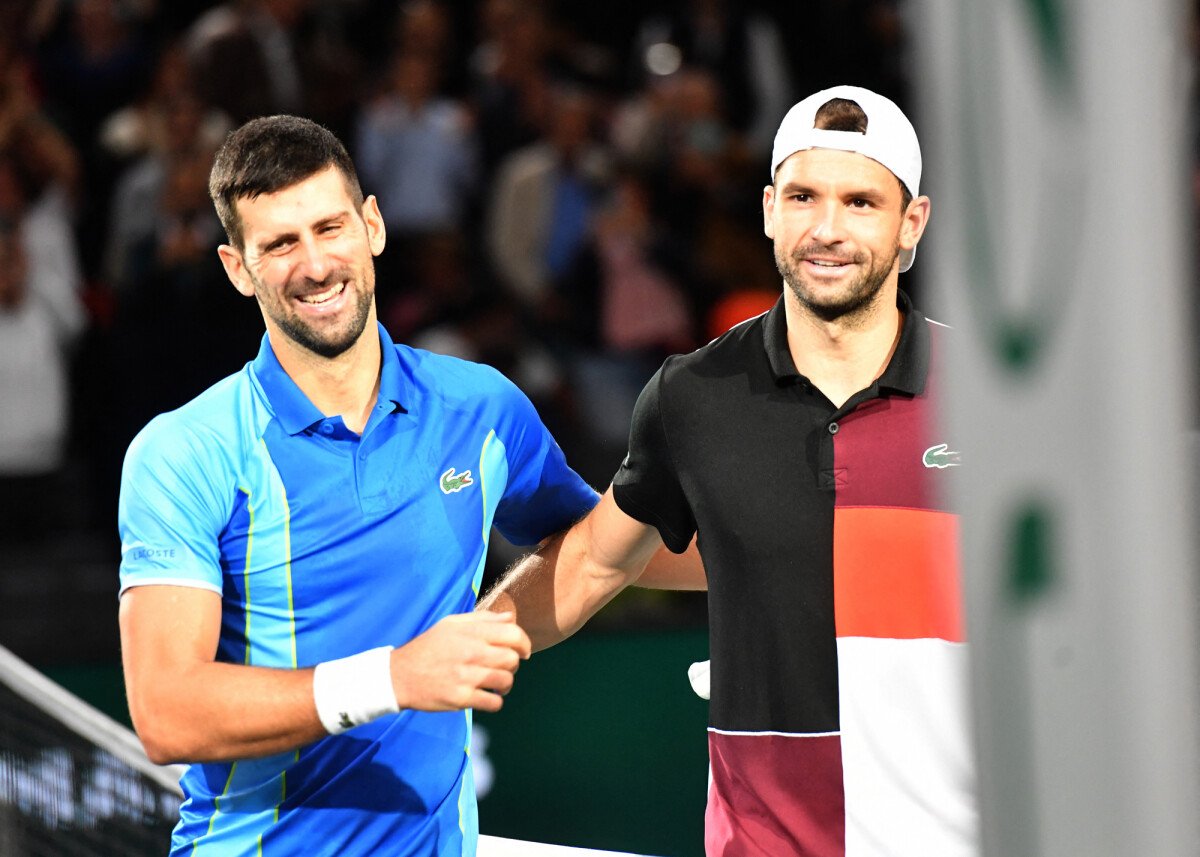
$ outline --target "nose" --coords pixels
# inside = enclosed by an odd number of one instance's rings
[[[315,282],[321,282],[325,279],[332,267],[331,262],[325,250],[312,234],[303,236],[301,240],[300,274]]]
[[[842,239],[843,235],[842,209],[834,200],[820,208],[817,221],[812,231],[812,238],[825,244],[836,243]]]

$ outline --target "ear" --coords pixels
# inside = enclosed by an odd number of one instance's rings
[[[366,226],[369,246],[373,256],[380,256],[386,244],[386,229],[375,195],[369,195],[364,201],[362,211],[363,220]]]
[[[931,210],[929,197],[921,196],[912,200],[904,213],[900,232],[899,245],[901,249],[908,250],[915,248],[921,238],[929,220]]]
[[[764,187],[762,204],[763,212],[763,227],[765,235],[774,240],[773,212],[775,201],[775,188],[773,184]]]
[[[252,297],[255,293],[254,285],[245,264],[243,254],[231,245],[223,244],[218,247],[217,251],[227,275],[233,285],[238,292],[247,297]]]

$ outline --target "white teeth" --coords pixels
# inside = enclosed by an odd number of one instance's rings
[[[319,304],[327,301],[340,294],[345,289],[345,283],[339,283],[324,292],[303,296],[299,299],[310,304]]]

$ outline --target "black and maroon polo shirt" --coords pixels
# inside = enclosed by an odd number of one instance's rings
[[[957,857],[976,853],[976,814],[966,698],[966,654],[960,606],[957,519],[942,499],[959,457],[952,439],[941,434],[934,418],[943,327],[924,318],[901,292],[898,299],[905,319],[896,351],[881,378],[837,408],[796,370],[788,349],[783,302],[691,354],[669,358],[642,393],[635,412],[628,457],[613,480],[614,498],[625,513],[657,528],[670,550],[684,551],[695,532],[708,576],[711,672],[709,748],[713,777],[705,823],[709,857],[866,857]]]

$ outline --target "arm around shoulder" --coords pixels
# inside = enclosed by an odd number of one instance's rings
[[[511,611],[532,640],[534,651],[546,648],[570,636],[624,587],[636,581],[663,543],[656,529],[629,516],[616,504],[610,488],[591,512],[568,530],[553,537],[511,569],[481,601],[477,610]]]

